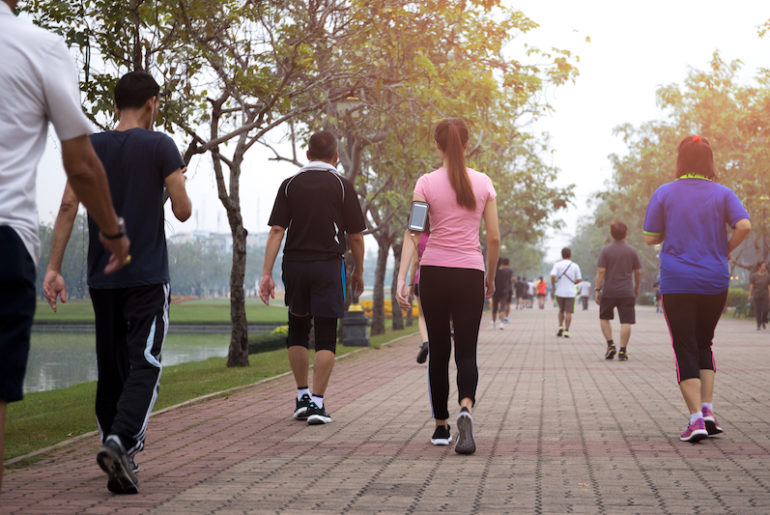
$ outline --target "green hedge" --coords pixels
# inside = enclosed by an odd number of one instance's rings
[[[268,351],[281,349],[286,347],[288,331],[288,325],[284,326],[280,326],[268,333],[261,333],[249,338],[248,349],[248,354],[254,354]]]

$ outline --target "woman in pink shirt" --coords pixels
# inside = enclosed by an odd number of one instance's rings
[[[465,156],[469,135],[466,125],[460,119],[448,119],[439,123],[434,132],[434,138],[444,163],[443,167],[419,178],[413,194],[413,200],[428,202],[431,234],[420,263],[420,297],[428,331],[429,351],[428,369],[430,396],[436,428],[431,441],[434,445],[448,445],[451,441],[448,410],[449,380],[448,366],[451,351],[450,322],[454,327],[455,355],[460,412],[457,417],[458,435],[455,451],[461,454],[472,454],[475,450],[471,412],[474,403],[478,378],[476,351],[483,304],[494,292],[495,265],[499,257],[500,239],[494,187],[487,175],[465,167]],[[398,302],[407,309],[409,290],[404,280],[417,248],[416,235],[406,230],[398,279]],[[487,237],[487,263],[491,263],[485,279],[485,265],[479,242],[479,230],[482,216],[485,222]]]

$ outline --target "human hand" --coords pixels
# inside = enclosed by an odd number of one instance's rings
[[[129,253],[130,247],[130,242],[127,236],[116,239],[108,239],[100,232],[99,237],[101,242],[104,247],[110,254],[107,266],[105,267],[104,272],[107,275],[115,272],[124,266],[130,263],[131,257]]]
[[[410,296],[409,287],[405,284],[405,279],[399,278],[397,283],[396,298],[399,305],[403,309],[409,309],[411,305],[409,301],[409,294]]]
[[[596,304],[600,304],[600,300],[601,294],[599,291],[596,291],[595,294],[595,300]]]
[[[364,290],[364,283],[362,271],[360,272],[355,269],[351,275],[351,286],[352,294],[355,299],[359,298],[362,294]]]
[[[273,279],[271,275],[264,274],[260,282],[259,291],[259,297],[263,302],[264,304],[269,306],[269,298],[275,298],[275,292],[274,294],[275,287]]]
[[[61,294],[61,302],[66,304],[66,284],[60,273],[52,270],[47,270],[43,283],[43,291],[46,299],[54,312],[57,312],[57,299]]]
[[[486,275],[485,280],[485,298],[491,298],[494,294],[495,291],[494,276]]]

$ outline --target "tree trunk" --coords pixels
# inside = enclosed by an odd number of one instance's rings
[[[232,230],[233,242],[232,267],[230,277],[230,306],[232,327],[227,366],[232,367],[241,367],[249,365],[248,354],[248,328],[245,309],[244,282],[246,263],[246,243],[247,231],[241,224],[237,224]]]
[[[403,243],[394,243],[392,247],[394,259],[394,267],[391,288],[392,315],[392,330],[399,330],[404,329],[404,322],[402,312],[396,297],[398,284],[398,278],[402,248]]]
[[[378,237],[377,240],[378,245],[377,262],[375,270],[375,282],[373,286],[373,298],[371,335],[385,334],[384,292],[384,285],[386,270],[387,259],[390,247],[388,239]]]

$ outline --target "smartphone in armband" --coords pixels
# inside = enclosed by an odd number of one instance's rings
[[[408,228],[410,231],[421,232],[425,232],[427,228],[428,218],[429,204],[421,201],[413,201],[408,222]]]

